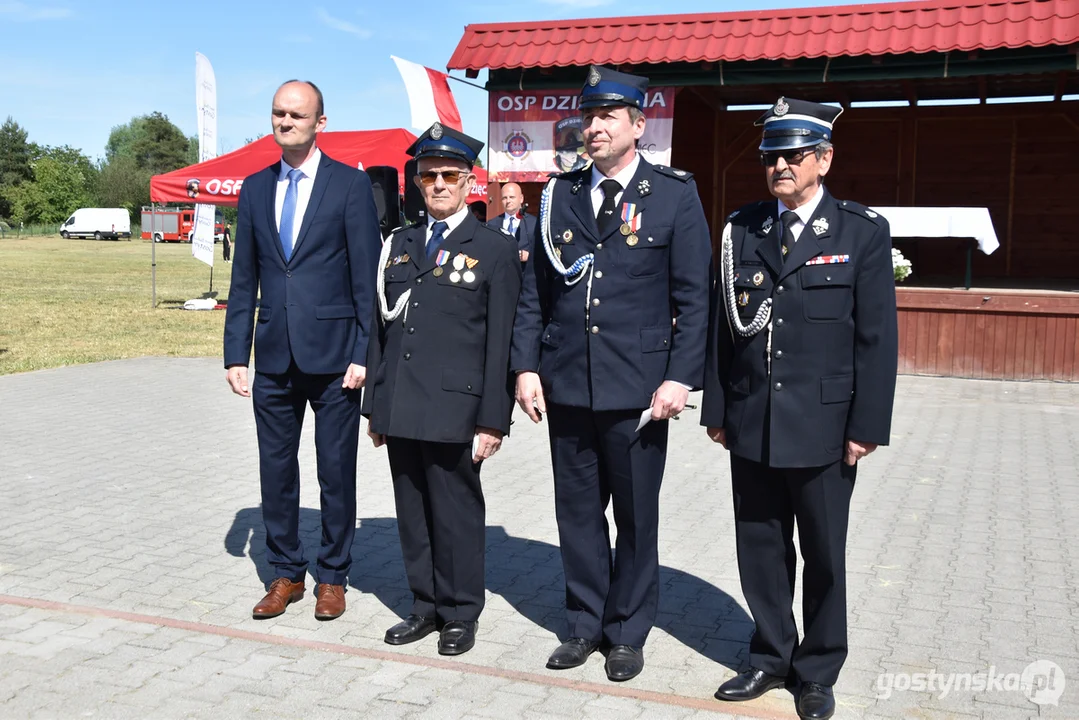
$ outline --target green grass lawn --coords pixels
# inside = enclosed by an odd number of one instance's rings
[[[64,240],[56,236],[0,240],[0,375],[98,361],[151,355],[166,356],[220,356],[225,311],[182,311],[183,301],[200,297],[209,290],[210,268],[192,257],[189,244],[157,244],[157,309],[151,307],[151,243],[137,239],[129,241]],[[217,244],[213,288],[219,299],[227,299],[231,267],[221,261],[221,246]]]

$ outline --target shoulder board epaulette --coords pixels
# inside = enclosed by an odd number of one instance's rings
[[[555,172],[548,175],[549,178],[558,179],[564,179],[575,180],[579,178],[583,178],[587,172],[590,173],[591,169],[591,163],[590,163],[584,167],[564,172]]]
[[[656,165],[654,166],[655,171],[666,176],[685,182],[689,180],[693,177],[693,173],[679,169],[672,168],[664,165]]]
[[[841,210],[863,217],[878,225],[882,222],[880,214],[861,204],[853,201],[841,200],[836,201]]]
[[[727,217],[726,222],[730,222],[740,216],[744,221],[759,215],[763,211],[767,211],[767,207],[774,206],[774,201],[759,201],[744,206],[734,211]]]

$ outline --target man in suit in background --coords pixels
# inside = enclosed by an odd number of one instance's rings
[[[517,245],[519,258],[523,268],[530,255],[535,231],[536,217],[523,212],[523,193],[518,183],[506,183],[501,189],[501,199],[504,213],[487,222],[488,227],[500,231],[506,235],[514,238]]]
[[[502,235],[478,223],[464,202],[475,179],[472,168],[483,143],[437,122],[407,150],[417,161],[417,175],[412,179],[423,193],[428,222],[403,229],[388,240],[381,256],[378,319],[373,326],[367,361],[373,375],[363,400],[363,412],[371,419],[368,432],[376,446],[387,444],[405,572],[414,597],[410,616],[387,631],[384,641],[395,646],[415,642],[439,628],[438,653],[459,656],[474,646],[478,618],[484,605],[485,506],[480,481],[481,463],[497,451],[508,430],[513,401],[508,380],[508,358],[521,274],[516,251]]]
[[[274,95],[271,120],[275,139],[282,150],[281,161],[245,179],[238,203],[237,238],[224,334],[224,359],[229,387],[238,395],[253,398],[260,458],[260,478],[268,560],[276,574],[265,597],[253,608],[253,618],[275,617],[304,595],[307,563],[299,536],[299,467],[297,453],[305,408],[309,402],[315,414],[318,475],[321,490],[322,540],[315,573],[318,584],[315,617],[323,621],[340,616],[345,610],[344,587],[350,566],[356,514],[356,465],[360,407],[381,237],[371,183],[366,174],[321,154],[315,138],[326,125],[321,91],[311,82],[288,81]],[[253,336],[257,367],[252,383],[247,375]],[[261,295],[254,331],[256,300]]]
[[[730,452],[738,564],[743,591],[756,625],[749,649],[749,668],[722,684],[715,697],[729,701],[751,700],[788,683],[797,686],[797,715],[808,720],[823,720],[835,713],[833,687],[847,654],[845,556],[848,515],[859,460],[888,442],[897,370],[897,315],[888,221],[861,204],[833,199],[822,183],[833,160],[832,129],[841,108],[782,97],[756,124],[763,125],[760,155],[771,199],[743,207],[731,215],[723,232],[720,277],[713,294],[701,421],[710,437]],[[803,636],[800,641],[793,611],[797,558],[793,537],[796,525],[803,559]]]

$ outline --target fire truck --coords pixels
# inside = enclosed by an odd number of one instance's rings
[[[194,226],[195,209],[188,207],[166,207],[153,210],[149,207],[143,206],[141,213],[142,239],[151,239],[155,242],[190,242]],[[215,242],[220,242],[223,236],[224,226],[222,215],[219,209],[215,214]]]

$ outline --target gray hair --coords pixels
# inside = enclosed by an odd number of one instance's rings
[[[827,140],[823,140],[814,147],[814,152],[818,160],[822,158],[825,153],[829,150],[833,149],[833,144]]]

